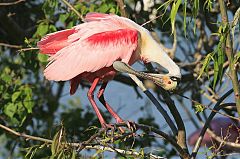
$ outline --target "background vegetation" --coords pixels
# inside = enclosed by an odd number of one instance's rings
[[[0,136],[1,146],[0,157],[5,158],[100,158],[104,157],[111,158],[115,156],[125,158],[138,158],[163,156],[169,158],[175,156],[185,158],[195,157],[194,154],[199,156],[212,158],[220,156],[225,153],[216,147],[210,147],[218,151],[211,151],[207,149],[198,154],[199,142],[193,150],[187,143],[187,137],[191,129],[201,128],[205,124],[205,128],[207,128],[215,113],[234,119],[239,121],[240,109],[239,84],[238,78],[239,74],[239,59],[240,55],[239,38],[239,24],[240,5],[239,0],[226,1],[222,0],[215,1],[211,0],[171,0],[165,1],[158,0],[154,1],[112,0],[73,0],[69,2],[62,0],[25,0],[2,0],[0,4],[0,117]],[[174,122],[177,129],[176,135],[169,124],[164,128],[165,122],[157,120],[152,115],[140,116],[136,122],[136,127],[140,130],[133,134],[130,130],[123,134],[118,132],[106,133],[102,130],[94,113],[90,106],[77,97],[68,97],[68,82],[50,82],[43,78],[42,72],[47,63],[47,56],[39,54],[35,44],[48,33],[69,28],[81,23],[88,12],[112,13],[127,17],[149,29],[166,51],[181,68],[183,76],[177,91],[173,92],[167,92],[148,81],[143,81],[168,112]],[[148,101],[146,97],[127,76],[119,74],[114,80],[131,88],[135,91],[136,96]],[[82,81],[80,91],[85,88],[89,88],[89,83]],[[147,111],[143,103],[143,107],[139,107],[139,111]],[[224,156],[233,156],[237,155],[231,152]],[[107,120],[111,121],[108,114],[104,113]],[[238,147],[240,143],[236,141],[233,147]],[[223,141],[223,147],[230,144]],[[122,99],[123,102],[131,99]],[[136,107],[133,101],[132,106]]]

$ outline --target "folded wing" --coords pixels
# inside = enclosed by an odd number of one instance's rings
[[[45,77],[50,80],[61,81],[69,80],[80,74],[84,72],[94,72],[102,68],[111,66],[115,60],[121,60],[128,63],[130,59],[137,47],[138,41],[138,31],[131,29],[117,29],[119,30],[107,31],[94,34],[85,38],[74,39],[72,43],[58,51],[55,55],[51,56],[49,65],[47,67],[44,71]],[[73,35],[79,33],[75,33],[71,35],[73,38],[77,38]],[[71,38],[67,40],[71,40]]]

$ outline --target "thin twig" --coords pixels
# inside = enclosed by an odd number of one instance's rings
[[[19,0],[12,2],[10,2],[6,3],[8,2],[4,3],[0,3],[0,6],[4,6],[15,5],[21,2],[25,2],[25,0]]]
[[[229,142],[225,140],[224,140],[220,137],[214,133],[214,132],[209,129],[207,129],[207,133],[213,138],[220,143],[221,143],[227,146],[232,148],[236,148],[240,149],[240,144],[239,143]]]
[[[126,7],[126,5],[125,5],[123,0],[116,0],[118,7],[119,5],[121,16],[126,17],[127,17],[127,14],[125,9]]]
[[[159,15],[154,18],[140,25],[143,26],[157,19],[163,15]]]
[[[86,145],[87,145],[93,140],[97,137],[101,135],[105,130],[106,132],[106,129],[100,129],[102,130],[98,131],[99,132],[93,135],[86,141],[82,142],[80,147],[79,147],[77,151],[80,151],[84,149]]]
[[[40,48],[23,48],[16,51],[19,53],[32,50],[38,50]]]
[[[39,137],[37,137],[29,135],[22,133],[20,133],[9,128],[1,124],[0,123],[0,128],[1,128],[9,132],[14,135],[21,137],[25,137],[24,138],[33,140],[40,141],[48,143],[52,143],[54,141],[51,140]]]
[[[211,107],[202,104],[195,100],[191,99],[188,97],[183,95],[177,94],[178,95],[184,98],[189,100],[194,103],[199,104],[203,107],[205,108],[203,109],[208,109],[215,113],[217,113],[223,116],[236,120],[240,121],[240,118],[231,116],[227,114],[222,113],[217,110],[213,109],[215,108],[209,108]]]
[[[189,158],[189,154],[187,153],[185,149],[182,148],[179,144],[175,142],[175,140],[167,134],[153,127],[141,124],[137,124],[136,127],[141,129],[142,130],[146,131],[153,132],[161,136],[169,142],[170,142],[173,147],[175,147],[175,148],[178,152],[182,158],[187,159]]]
[[[77,11],[75,7],[70,4],[67,0],[62,0],[64,4],[65,3],[78,17],[82,20],[80,21],[84,21],[84,19],[82,15]]]
[[[12,48],[21,49],[23,47],[20,45],[15,45],[4,43],[0,43],[0,47],[1,46]]]
[[[205,133],[206,132],[208,127],[209,127],[210,123],[214,116],[215,116],[216,112],[212,111],[205,123],[205,124],[201,131],[199,135],[199,137],[193,149],[191,156],[192,159],[196,158],[197,154],[197,153],[199,149]],[[217,103],[216,103],[213,109],[214,110],[219,111],[221,109],[221,105],[220,105],[226,97],[227,98],[233,91],[233,89],[230,89],[229,91],[224,94],[221,98],[220,97]]]

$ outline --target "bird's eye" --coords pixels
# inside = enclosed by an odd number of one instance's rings
[[[180,80],[179,78],[173,76],[169,78],[173,81],[177,81],[176,82]]]

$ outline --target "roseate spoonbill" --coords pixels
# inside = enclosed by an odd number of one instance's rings
[[[239,141],[240,135],[240,123],[229,118],[225,117],[218,117],[210,122],[210,127],[212,131],[213,132],[219,137],[227,142],[238,143],[240,144],[240,139]],[[201,146],[205,146],[206,145],[208,147],[215,146],[219,146],[220,142],[213,138],[212,138],[208,132],[206,132],[204,136],[202,141]],[[199,129],[197,130],[189,136],[188,141],[189,145],[194,146],[198,138],[201,131],[201,129]],[[223,147],[220,149],[226,152],[239,151],[240,149],[240,148],[235,147],[235,148],[228,145],[223,144]]]
[[[38,44],[41,53],[50,55],[49,63],[44,71],[44,75],[48,80],[61,81],[65,81],[70,80],[70,93],[71,95],[75,93],[79,85],[81,79],[91,82],[92,84],[88,92],[88,97],[98,117],[103,128],[108,126],[102,116],[94,100],[93,93],[98,83],[102,82],[102,84],[97,97],[115,119],[118,124],[123,121],[109,105],[104,98],[104,91],[109,80],[113,79],[117,71],[113,67],[113,63],[117,61],[121,61],[129,65],[131,65],[139,60],[143,61],[144,63],[155,62],[168,70],[168,74],[148,74],[154,82],[167,90],[171,90],[175,88],[181,76],[180,69],[164,51],[157,42],[153,39],[148,30],[147,30],[129,19],[115,15],[104,14],[100,13],[88,13],[85,18],[85,22],[70,29],[60,31],[46,35]]]

